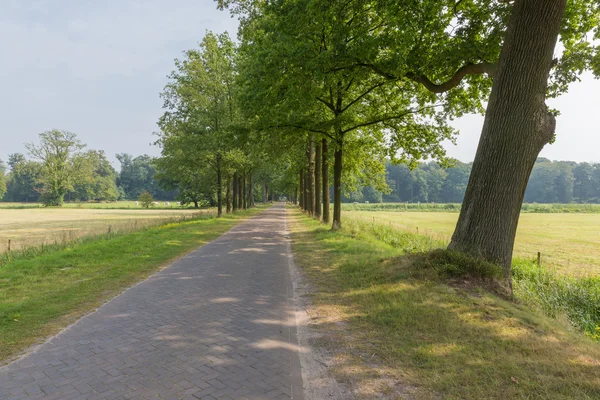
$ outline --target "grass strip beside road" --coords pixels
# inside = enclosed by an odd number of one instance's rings
[[[56,333],[132,285],[144,279],[179,257],[220,236],[242,220],[265,208],[259,207],[219,218],[203,218],[184,222],[172,223],[128,234],[94,240],[72,246],[31,259],[16,260],[0,267],[0,365],[9,361],[29,347]]]
[[[549,318],[522,305],[506,301],[465,281],[442,279],[437,273],[419,268],[412,252],[431,247],[430,239],[412,233],[402,239],[409,249],[386,243],[369,233],[349,226],[336,232],[292,209],[290,224],[296,261],[312,286],[311,326],[320,334],[316,344],[327,349],[333,361],[330,369],[339,381],[347,383],[358,397],[364,399],[395,398],[438,399],[501,399],[518,398],[541,399],[600,399],[600,345],[567,328],[567,324]]]

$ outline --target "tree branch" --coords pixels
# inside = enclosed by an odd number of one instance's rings
[[[335,112],[335,108],[333,104],[326,101],[326,100],[319,98],[321,97],[316,97],[316,99],[325,105],[333,112]]]
[[[418,108],[420,109],[411,110],[404,112],[404,113],[392,116],[384,116],[362,123],[356,125],[341,132],[343,134],[359,128],[368,126],[383,122],[402,118],[410,114],[419,113],[429,108],[433,108],[441,106],[441,103],[436,105],[429,106]]]
[[[467,75],[474,75],[487,74],[492,77],[494,76],[498,65],[490,63],[484,62],[483,63],[475,64],[470,63],[459,68],[451,78],[445,82],[438,84],[433,83],[430,79],[422,75],[420,76],[410,72],[405,75],[405,77],[413,81],[421,84],[428,90],[434,93],[443,93],[448,91],[459,85],[463,78]]]

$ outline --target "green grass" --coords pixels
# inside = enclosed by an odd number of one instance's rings
[[[256,208],[217,219],[210,216],[185,222],[171,223],[123,235],[114,234],[47,253],[39,257],[12,261],[0,267],[0,361],[7,361],[32,345],[53,334],[116,295],[126,288],[150,275],[180,256],[220,236],[244,218],[256,213],[264,207]]]
[[[403,239],[379,240],[392,233],[379,233],[347,223],[343,230],[335,232],[293,209],[291,224],[295,259],[312,285],[311,326],[322,335],[315,343],[328,349],[333,359],[331,370],[338,379],[351,385],[359,398],[490,399],[526,398],[531,399],[591,399],[600,397],[600,345],[571,330],[565,321],[551,319],[525,305],[507,301],[473,284],[466,278],[455,277],[449,280],[447,274],[423,265],[414,253],[436,243],[415,233],[402,233]],[[445,263],[452,264],[458,261],[450,257]],[[405,251],[404,244],[409,244],[410,251]]]

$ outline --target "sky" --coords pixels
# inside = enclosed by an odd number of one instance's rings
[[[25,152],[24,143],[35,142],[39,133],[54,128],[75,132],[90,149],[104,150],[117,169],[118,163],[113,155],[120,153],[160,155],[160,149],[152,144],[155,139],[152,133],[157,130],[156,122],[162,113],[162,102],[159,96],[173,67],[173,60],[181,56],[183,51],[197,46],[207,30],[218,32],[228,31],[235,38],[237,23],[226,11],[218,11],[213,0],[0,0],[0,159],[6,160],[9,153]],[[557,126],[557,141],[542,151],[541,156],[556,160],[600,162],[600,82],[585,74],[580,83],[573,84],[568,94],[548,103],[561,111]],[[453,122],[460,132],[456,145],[446,144],[449,155],[465,162],[473,161],[484,117],[471,115]]]

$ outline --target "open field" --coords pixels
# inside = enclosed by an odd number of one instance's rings
[[[79,243],[32,258],[23,258],[10,261],[0,267],[0,365],[41,340],[56,333],[133,284],[142,280],[174,259],[220,236],[242,220],[260,211],[264,205],[248,210],[215,218],[210,214],[182,222],[168,223],[148,229],[126,234],[105,235],[83,243]]]
[[[342,203],[342,210],[351,211],[401,211],[424,212],[459,212],[461,207],[461,203],[366,203]],[[551,204],[529,203],[524,203],[521,208],[521,213],[600,213],[600,204]]]
[[[68,208],[69,209],[143,209],[143,207],[136,205],[136,201],[118,201],[114,202],[75,202],[65,203],[60,209]],[[16,209],[45,208],[42,203],[27,203],[5,202],[0,202],[0,209]],[[167,206],[165,201],[156,201],[160,204],[151,207],[151,209],[191,209],[191,205],[182,206],[176,201],[169,201]]]
[[[80,238],[109,232],[130,232],[149,226],[153,226],[170,219],[179,219],[183,217],[191,217],[198,214],[213,213],[213,210],[175,209],[171,210],[139,209],[135,210],[74,208],[47,208],[5,209],[0,208],[0,253],[6,252],[8,245],[8,240],[11,240],[11,251],[18,251],[26,248],[43,244],[67,243]]]
[[[600,275],[600,214],[566,213],[526,213],[521,215],[516,240],[514,258],[535,259],[538,251],[542,253],[542,265],[555,270],[559,273],[579,277]],[[458,213],[448,212],[427,212],[343,211],[343,217],[363,221],[387,224],[399,229],[411,232],[424,234],[443,242],[449,242],[458,218]]]
[[[507,301],[462,279],[446,279],[431,268],[416,263],[419,258],[413,252],[428,250],[440,243],[415,233],[397,234],[395,245],[391,245],[372,234],[370,229],[361,229],[370,224],[347,222],[342,230],[334,231],[296,210],[290,210],[292,218],[290,222],[295,259],[311,284],[310,326],[315,332],[317,345],[326,349],[331,358],[325,361],[338,381],[350,386],[357,398],[366,399],[441,399],[600,399],[600,346],[578,333],[564,319],[551,319],[525,305]]]

